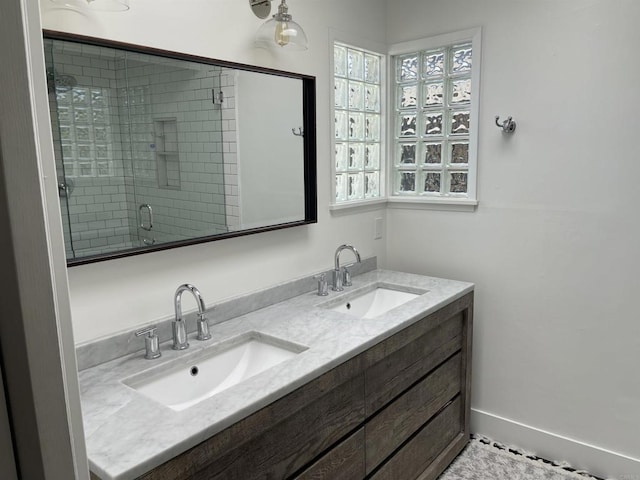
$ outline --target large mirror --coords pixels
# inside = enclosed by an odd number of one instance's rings
[[[50,107],[67,262],[69,266],[237,236],[316,222],[315,78],[309,76],[213,60],[55,32],[44,31],[44,41]]]

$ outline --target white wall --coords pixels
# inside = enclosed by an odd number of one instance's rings
[[[238,159],[238,164],[241,225],[245,228],[253,228],[273,224],[303,220],[305,215],[304,202],[304,138],[293,135],[292,129],[303,126],[302,83],[299,79],[280,77],[245,71],[238,71],[237,75]]]
[[[331,152],[329,142],[333,122],[330,117],[329,27],[345,30],[353,23],[356,34],[376,42],[385,42],[384,0],[322,1],[289,1],[290,13],[305,29],[311,46],[307,52],[272,52],[252,48],[253,34],[263,22],[252,15],[246,2],[234,0],[191,0],[178,4],[168,0],[135,0],[127,13],[80,13],[54,8],[50,1],[41,1],[44,28],[112,39],[137,44],[315,75],[317,79],[318,193],[318,224],[95,264],[68,269],[75,339],[82,342],[122,330],[127,330],[172,314],[174,292],[179,283],[190,282],[199,287],[208,305],[233,296],[329,268],[332,264],[335,248],[342,243],[354,243],[364,256],[377,255],[380,263],[384,261],[385,240],[373,240],[374,218],[384,216],[380,211],[333,217],[328,213]]]
[[[483,45],[479,137],[479,207],[475,213],[404,210],[388,211],[388,268],[476,282],[473,403],[477,424],[509,438],[497,438],[542,452],[554,435],[538,435],[538,443],[528,436],[538,429],[584,443],[640,459],[640,325],[636,300],[640,259],[640,218],[638,214],[640,166],[637,151],[640,69],[638,62],[640,3],[632,0],[515,1],[511,0],[394,0],[388,2],[388,43],[393,43],[482,25]],[[568,441],[565,450],[544,452],[591,468],[602,475],[640,474],[640,463],[619,461],[616,468],[594,459],[603,452],[583,446],[571,454]],[[494,115],[513,116],[518,125],[514,137],[504,137],[494,124]],[[526,426],[501,420],[481,412],[499,416]]]

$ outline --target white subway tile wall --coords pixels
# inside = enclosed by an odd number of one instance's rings
[[[65,43],[46,54],[54,85],[57,79],[66,79],[67,84],[53,87],[50,99],[56,156],[60,181],[65,177],[75,183],[73,191],[62,202],[67,256],[95,254],[156,241],[164,242],[226,232],[238,227],[238,191],[235,122],[235,75],[233,71],[213,66],[192,64],[193,68],[185,69],[183,62],[132,53],[115,55],[111,49]],[[153,227],[150,232],[140,228],[143,214],[147,220],[147,211],[138,209],[144,203],[153,208]],[[213,104],[212,93],[223,91],[224,103]],[[69,75],[75,79],[75,86],[69,87]]]

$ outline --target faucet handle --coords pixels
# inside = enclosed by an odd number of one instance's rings
[[[161,356],[161,353],[159,349],[159,339],[156,333],[156,326],[154,325],[135,332],[135,335],[138,337],[145,335],[145,354],[144,358],[149,360],[157,358]]]
[[[211,339],[212,335],[210,334],[208,320],[204,314],[198,313],[197,324],[197,340],[203,341]]]
[[[325,273],[321,273],[321,274],[316,275],[312,278],[318,280],[318,286],[317,295],[320,296],[327,296],[328,294],[328,282],[326,278],[326,274]]]
[[[349,264],[342,267],[342,276],[343,280],[342,285],[345,286],[352,286],[351,276],[351,272],[349,270],[350,267],[354,265],[353,263]]]

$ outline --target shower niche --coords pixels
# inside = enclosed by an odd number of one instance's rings
[[[180,172],[178,142],[177,129],[177,118],[170,118],[154,120],[154,131],[155,143],[151,145],[155,153],[156,167],[159,188],[176,189],[180,189],[181,184],[180,179]]]
[[[315,81],[313,77],[54,32],[46,31],[44,40],[50,111],[68,266],[75,265],[316,222],[315,127]],[[304,128],[304,137],[292,133],[293,128]]]

